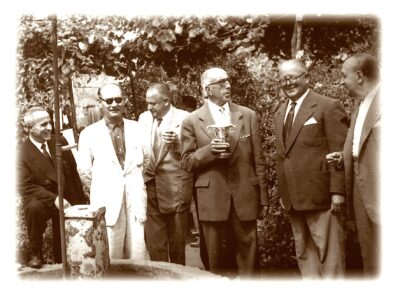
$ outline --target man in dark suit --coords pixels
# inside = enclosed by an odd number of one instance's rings
[[[276,145],[278,188],[282,206],[287,211],[292,228],[295,242],[298,264],[303,277],[335,277],[344,275],[345,267],[344,232],[337,214],[341,212],[345,197],[344,172],[338,171],[326,162],[325,157],[329,152],[341,150],[344,144],[348,123],[346,114],[339,101],[319,95],[308,88],[309,78],[305,66],[298,60],[283,61],[279,66],[280,85],[288,100],[279,107],[274,118]]]
[[[350,127],[344,147],[343,153],[335,152],[326,156],[329,163],[337,162],[337,167],[343,167],[343,161],[346,177],[346,191],[348,199],[348,206],[353,208],[354,215],[362,254],[364,275],[369,277],[374,276],[379,272],[379,228],[380,224],[379,207],[379,177],[380,131],[381,117],[379,93],[379,67],[376,58],[366,54],[358,54],[345,61],[342,68],[342,83],[349,89],[349,94],[357,100],[357,106],[352,115]]]
[[[59,209],[58,187],[56,167],[56,159],[55,140],[52,134],[52,126],[49,114],[42,107],[33,107],[28,110],[24,117],[24,123],[28,130],[29,136],[21,145],[17,162],[17,173],[19,177],[17,183],[18,192],[23,196],[23,206],[29,239],[33,253],[32,257],[28,264],[31,268],[39,268],[43,265],[42,254],[42,248],[43,234],[47,225],[47,220],[52,219],[53,237],[53,248],[54,260],[57,264],[61,262],[61,252],[59,222]],[[70,150],[62,153],[63,165],[63,175],[61,184],[64,191],[64,208],[77,204],[82,204],[86,202],[84,198],[82,186],[76,168],[76,163]],[[63,138],[61,144],[66,145],[67,141]]]
[[[268,204],[264,163],[262,155],[261,141],[256,113],[249,109],[231,102],[231,89],[227,73],[219,68],[212,68],[205,71],[201,77],[201,82],[203,94],[207,99],[202,107],[191,113],[182,123],[182,165],[188,171],[194,172],[200,226],[203,231],[208,254],[210,271],[216,273],[224,274],[233,271],[235,275],[237,267],[240,276],[248,276],[252,274],[256,265],[257,257],[257,239],[256,220],[262,204],[264,213]],[[216,138],[208,131],[208,126],[215,124],[221,126],[234,125],[233,131],[229,135],[229,142],[224,142],[220,138]],[[231,156],[225,155],[230,152]]]

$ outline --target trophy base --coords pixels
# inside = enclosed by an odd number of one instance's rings
[[[232,155],[232,153],[220,153],[216,155],[217,158],[224,159],[230,158]]]

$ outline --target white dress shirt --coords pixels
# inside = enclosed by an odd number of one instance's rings
[[[231,124],[230,113],[229,103],[225,103],[224,105],[220,106],[217,105],[208,99],[208,103],[211,114],[214,120],[215,124],[220,125],[226,125]]]
[[[309,89],[307,89],[307,90],[299,99],[294,102],[296,102],[295,111],[294,109],[293,123],[295,120],[295,118],[300,107],[306,96],[309,92]],[[293,101],[289,99],[288,105],[286,111],[285,118],[285,122],[291,107],[291,102]]]
[[[37,147],[40,152],[43,153],[42,147],[41,149],[43,143],[39,143],[40,142],[35,141],[30,135],[29,138],[33,144]],[[44,143],[46,146],[46,150],[48,153],[50,157],[51,157],[51,156],[47,142],[47,141],[45,142]]]
[[[352,154],[354,158],[357,158],[359,154],[359,150],[362,131],[363,125],[369,109],[374,98],[379,89],[379,84],[375,86],[375,87],[361,102],[355,124],[354,131],[353,141]]]

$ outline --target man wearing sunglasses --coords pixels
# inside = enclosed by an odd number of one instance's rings
[[[104,118],[95,123],[90,125],[81,132],[79,140],[78,168],[81,179],[87,189],[90,189],[90,204],[107,207],[105,216],[110,253],[110,259],[144,259],[146,252],[144,240],[144,223],[146,219],[146,209],[147,199],[145,187],[142,175],[143,157],[141,129],[136,121],[129,120],[122,117],[127,100],[122,94],[121,87],[116,83],[108,83],[99,89],[99,102]]]
[[[344,233],[339,216],[343,209],[345,189],[344,172],[337,170],[326,162],[325,157],[329,152],[342,150],[348,126],[347,116],[339,101],[322,96],[309,89],[309,77],[306,67],[298,60],[283,61],[279,66],[280,87],[287,98],[286,102],[282,103],[275,114],[274,121],[276,148],[278,187],[281,205],[288,213],[294,236],[298,264],[303,277],[339,277],[344,275],[345,268],[344,241]]]
[[[204,233],[204,237],[207,250],[209,267],[211,272],[224,275],[246,277],[252,276],[257,263],[257,237],[256,220],[261,211],[267,211],[260,206],[268,206],[264,161],[262,155],[261,140],[256,112],[231,102],[231,86],[226,72],[220,68],[212,68],[205,71],[201,77],[201,84],[205,101],[202,107],[191,113],[182,123],[182,165],[186,170],[194,173],[200,226]],[[234,131],[229,134],[229,144],[214,137],[208,130],[208,126],[216,123],[220,125],[231,124],[235,126]],[[231,153],[230,157],[220,158],[219,154],[225,152],[228,146]]]

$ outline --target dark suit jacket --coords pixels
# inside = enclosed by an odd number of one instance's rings
[[[56,199],[58,191],[56,165],[56,161],[55,138],[48,141],[49,151],[52,157],[53,165],[44,157],[40,150],[31,142],[29,138],[22,144],[19,150],[19,155],[17,159],[17,189],[22,196],[25,203],[33,199],[39,199],[44,201],[51,207]],[[72,205],[85,203],[82,185],[76,167],[76,163],[71,151],[65,151],[62,155],[63,166],[62,187],[64,191],[64,198],[68,200]],[[67,145],[67,141],[62,137],[61,145]]]
[[[380,99],[378,94],[372,102],[364,122],[361,135],[361,141],[359,147],[358,163],[359,185],[360,193],[367,213],[372,222],[379,224],[379,173],[380,137],[380,120],[381,116],[380,107]],[[357,107],[352,115],[350,128],[345,143],[343,153],[346,178],[346,190],[350,203],[352,202],[353,184],[353,169],[352,148],[354,133],[355,122],[357,117],[359,108]]]
[[[278,190],[286,210],[293,208],[297,210],[310,210],[329,209],[331,205],[331,194],[345,194],[344,172],[336,170],[328,165],[325,158],[328,153],[342,150],[348,126],[348,120],[345,112],[339,101],[322,96],[310,90],[303,102],[295,118],[286,148],[283,141],[283,131],[284,119],[288,102],[284,103],[278,108],[274,118],[274,125],[275,129],[278,185]],[[318,123],[305,123],[310,119]]]
[[[264,205],[268,204],[264,161],[262,154],[261,141],[256,113],[248,108],[233,103],[229,103],[231,114],[231,123],[236,126],[235,131],[230,136],[230,142],[232,157],[228,159],[217,159],[212,153],[210,144],[213,137],[206,127],[214,122],[207,103],[200,108],[190,114],[182,123],[182,165],[188,172],[194,172],[198,203],[199,221],[224,221],[228,219],[230,209],[231,197],[239,218],[243,221],[256,219],[260,204]]]

